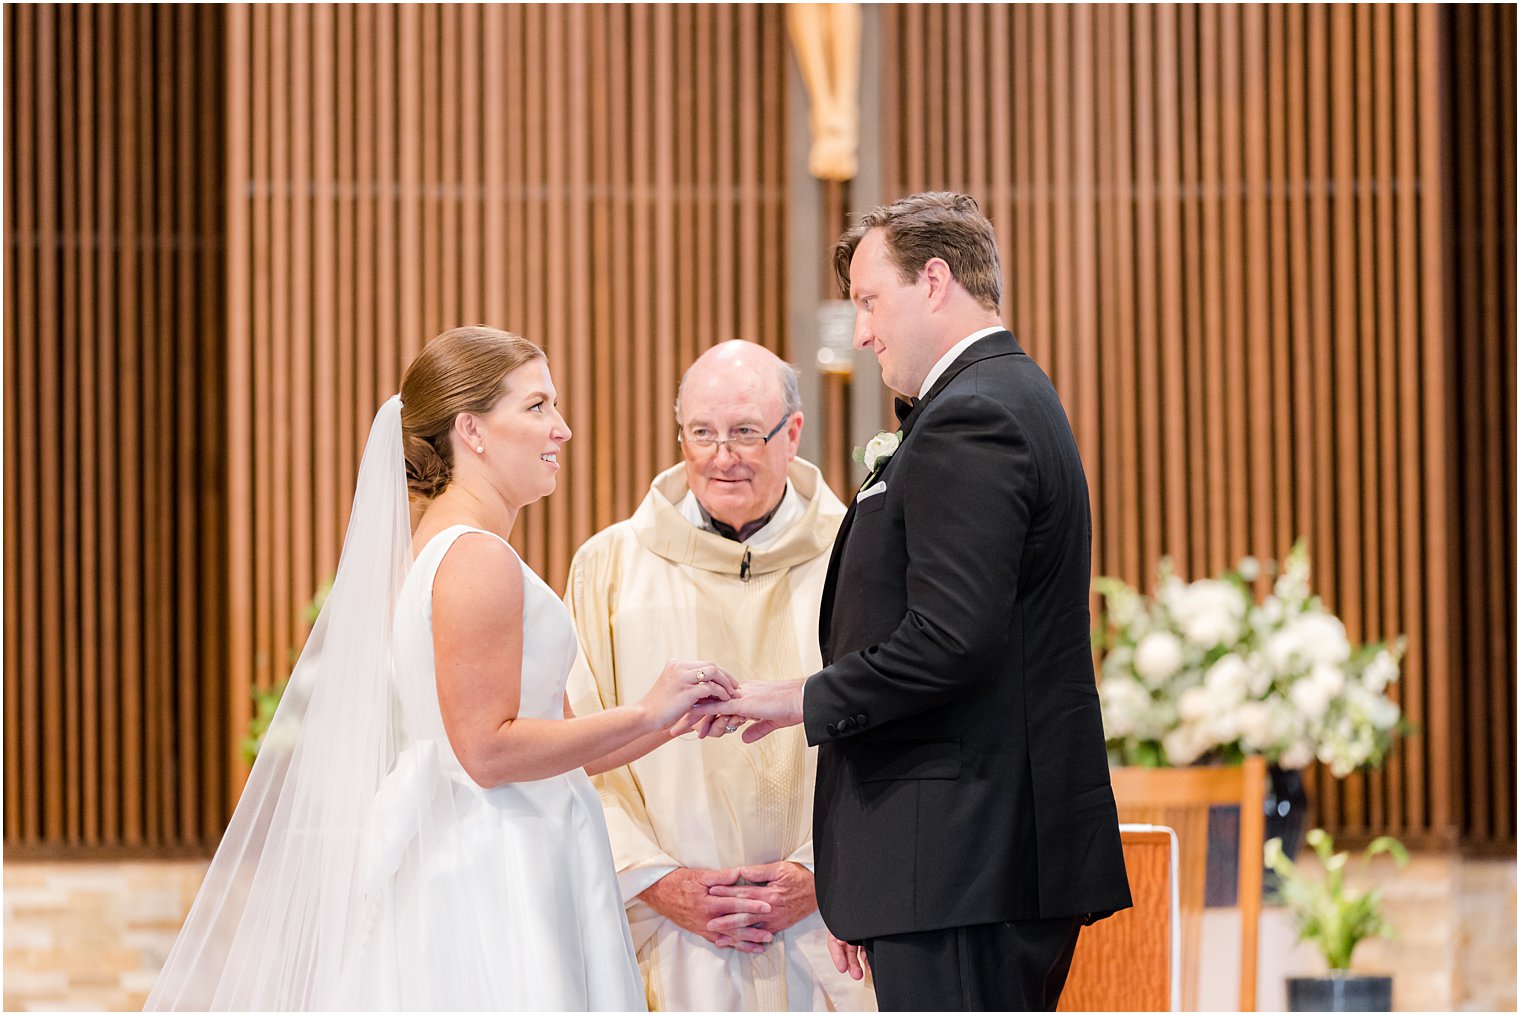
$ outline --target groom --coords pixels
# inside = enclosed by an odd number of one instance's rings
[[[875,352],[886,385],[914,400],[898,403],[902,443],[878,459],[841,525],[824,588],[819,627],[825,668],[805,680],[744,684],[739,699],[703,708],[706,714],[755,720],[743,737],[752,742],[779,727],[803,723],[809,743],[820,745],[814,819],[817,893],[838,967],[857,975],[861,950],[872,968],[881,1009],[1054,1010],[1064,983],[1081,926],[1131,904],[1106,760],[1089,638],[1090,516],[1085,475],[1068,421],[1052,384],[999,321],[1001,278],[995,234],[972,198],[925,192],[868,213],[834,248],[835,271],[856,308],[855,346]],[[732,731],[735,718],[708,718],[703,735]]]

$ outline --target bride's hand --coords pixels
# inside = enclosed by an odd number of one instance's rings
[[[640,701],[640,705],[650,717],[651,725],[662,729],[671,727],[697,703],[706,700],[727,701],[738,691],[738,684],[727,671],[713,663],[670,660],[650,689]]]

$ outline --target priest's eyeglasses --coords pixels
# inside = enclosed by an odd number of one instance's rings
[[[715,454],[718,446],[727,446],[731,454],[753,453],[776,436],[790,419],[790,412],[767,433],[762,434],[758,428],[745,425],[731,431],[726,438],[720,438],[712,431],[703,427],[682,428],[678,433],[678,443],[689,446],[699,455]]]

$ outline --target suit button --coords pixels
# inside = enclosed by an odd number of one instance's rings
[[[867,721],[866,715],[862,713],[855,716],[854,719],[854,723],[856,726],[863,727]]]
[[[838,731],[836,725],[832,723],[826,725],[825,732],[831,737],[838,737]]]

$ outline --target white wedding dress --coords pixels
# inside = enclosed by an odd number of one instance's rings
[[[613,864],[603,812],[596,792],[582,768],[543,780],[483,788],[471,780],[455,757],[445,732],[438,702],[432,635],[432,585],[440,563],[462,535],[481,530],[456,525],[434,536],[418,554],[397,600],[394,631],[395,683],[405,748],[379,787],[359,863],[367,900],[365,925],[345,995],[362,1009],[644,1010],[645,997]],[[564,685],[578,648],[569,614],[549,587],[520,560],[524,579],[523,640],[520,717],[562,721]]]
[[[450,747],[439,708],[432,640],[432,585],[441,560],[470,528],[452,527],[430,540],[414,561],[399,396],[392,396],[377,411],[356,478],[354,504],[336,574],[189,914],[146,1003],[147,1010],[643,1010],[645,1002],[600,803],[584,771],[484,790],[466,775]],[[525,583],[520,716],[563,721],[563,689],[578,646],[569,616],[555,594],[519,561]]]

